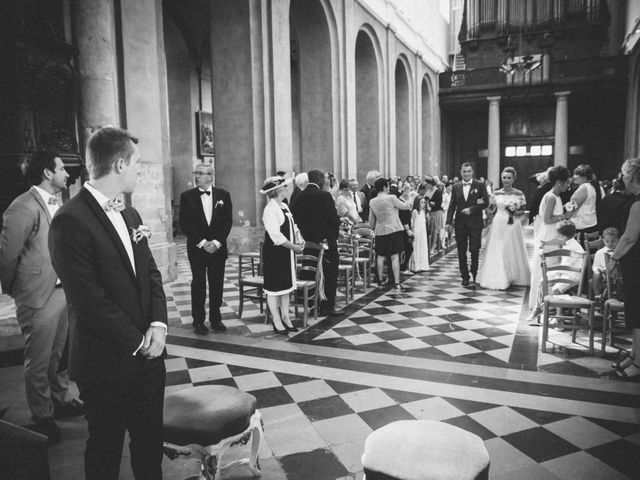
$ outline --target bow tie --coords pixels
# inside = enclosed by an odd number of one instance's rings
[[[471,186],[472,184],[472,182],[463,182],[463,186]]]
[[[49,197],[48,201],[46,202],[50,205],[58,205],[58,202],[56,198],[54,197]]]
[[[120,212],[125,209],[125,207],[124,203],[120,200],[109,200],[103,207],[105,212],[113,211],[118,212]]]
[[[211,195],[211,192],[208,190],[205,191],[201,190],[200,191],[200,195],[206,194],[207,195]]]

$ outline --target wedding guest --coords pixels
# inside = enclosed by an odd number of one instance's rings
[[[277,175],[266,179],[260,192],[268,196],[269,200],[264,210],[262,218],[265,229],[265,235],[263,247],[263,265],[264,287],[274,332],[280,334],[299,331],[292,324],[289,313],[289,294],[296,289],[296,263],[295,254],[301,254],[303,250],[303,244],[300,234],[289,209],[283,201],[287,193],[287,187],[291,180]]]
[[[541,275],[540,257],[541,253],[542,242],[551,240],[556,237],[557,223],[572,217],[572,212],[564,212],[563,206],[560,194],[568,190],[571,179],[569,170],[563,166],[555,166],[549,172],[549,182],[552,186],[550,190],[544,195],[540,204],[540,225],[538,229],[535,233],[533,255],[531,266],[531,290],[529,300],[529,306],[530,310],[534,310],[537,304],[538,288]]]
[[[614,365],[616,375],[621,378],[637,380],[640,376],[640,297],[638,293],[640,289],[640,157],[626,160],[622,166],[622,175],[626,190],[633,198],[624,232],[613,254],[610,258],[610,264],[608,268],[613,269],[618,265],[621,269],[623,280],[623,290],[625,321],[632,330],[632,343],[630,351],[627,357],[622,359]]]
[[[61,159],[56,153],[49,151],[34,153],[23,165],[23,173],[31,188],[14,200],[4,213],[3,229],[0,235],[0,280],[4,291],[16,301],[17,320],[24,337],[24,375],[27,403],[37,430],[47,436],[51,445],[61,440],[60,430],[53,419],[82,415],[84,411],[81,403],[71,397],[68,368],[59,365],[68,335],[68,305],[61,283],[52,265],[48,243],[49,227],[52,219],[59,207],[58,193],[66,189],[69,176]]]
[[[376,194],[374,186],[375,180],[381,177],[380,172],[376,170],[372,170],[367,172],[366,177],[366,182],[360,190],[365,196],[366,202],[367,202],[363,209],[362,217],[365,219],[369,219],[369,203],[372,198],[375,198]]]
[[[363,192],[359,191],[359,185],[357,179],[349,179],[349,190],[351,191],[351,195],[356,206],[356,210],[360,218],[364,221],[368,220],[368,216],[365,216],[365,208],[368,204],[366,197]]]
[[[584,249],[574,237],[576,233],[575,225],[571,222],[567,221],[563,221],[557,225],[555,238],[545,241],[543,247],[543,251],[551,251],[557,249],[562,249],[569,250],[580,253],[584,253]],[[535,305],[529,319],[530,325],[537,326],[540,324],[539,317],[542,313],[542,307],[544,299],[542,284],[542,277],[536,290]],[[575,272],[552,271],[547,273],[547,280],[554,280],[565,279],[571,281],[579,281],[580,272]],[[561,265],[580,269],[583,259],[575,257],[562,257]],[[560,283],[554,283],[552,289],[548,294],[555,295],[563,294],[570,288],[570,284]]]
[[[596,252],[594,258],[592,266],[593,277],[592,278],[592,289],[595,296],[601,295],[606,278],[602,278],[606,275],[606,266],[605,255],[612,255],[619,241],[620,233],[615,227],[610,227],[605,229],[602,235],[604,246]]]
[[[417,197],[412,212],[411,228],[414,234],[413,249],[413,253],[411,257],[409,268],[413,273],[428,271],[430,267],[429,262],[429,249],[426,226],[426,216],[427,200],[423,197]]]
[[[534,192],[529,209],[529,224],[534,225],[534,233],[540,225],[541,219],[536,223],[534,223],[538,216],[540,203],[543,197],[553,186],[549,181],[549,172],[552,167],[549,167],[546,171],[536,174],[535,179],[539,185]]]
[[[445,227],[444,212],[442,206],[442,192],[437,187],[437,183],[434,178],[428,176],[426,180],[427,188],[425,194],[428,204],[427,210],[429,211],[429,243],[431,247],[431,255],[435,255],[442,249],[441,236],[441,232]]]
[[[410,206],[399,200],[396,195],[390,194],[389,179],[379,178],[374,182],[374,187],[377,193],[376,197],[370,201],[370,208],[369,223],[375,234],[375,249],[377,256],[377,267],[379,286],[383,286],[382,274],[386,260],[390,258],[392,272],[395,284],[394,288],[398,291],[404,290],[400,283],[400,264],[399,255],[404,249],[404,229],[398,214],[398,210],[409,210]]]
[[[603,198],[597,208],[598,227],[601,233],[608,227],[614,227],[622,234],[626,225],[626,221],[630,206],[633,200],[632,196],[626,194],[624,183],[620,177],[612,181],[612,185],[611,192]]]
[[[289,200],[289,206],[292,213],[295,209],[295,205],[300,194],[304,190],[308,184],[309,180],[308,179],[308,174],[305,172],[298,174],[295,178],[295,184],[296,186],[293,191]]]
[[[590,165],[582,164],[575,168],[573,178],[574,184],[578,186],[571,198],[571,203],[573,210],[573,219],[578,233],[584,234],[598,231],[598,223],[596,209],[602,197],[601,192],[601,188]]]
[[[214,166],[200,162],[194,171],[196,187],[182,193],[180,203],[180,225],[187,238],[187,254],[192,273],[191,292],[191,311],[194,329],[197,334],[205,334],[209,332],[205,324],[205,302],[207,280],[209,285],[209,321],[214,332],[225,332],[226,328],[222,321],[220,309],[222,305],[225,266],[228,255],[226,241],[232,227],[232,209],[230,193],[213,185]]]
[[[335,200],[338,215],[341,219],[345,219],[349,222],[354,224],[362,222],[357,210],[357,206],[353,199],[352,193],[349,187],[349,181],[342,179],[339,185],[339,189],[336,195]]]

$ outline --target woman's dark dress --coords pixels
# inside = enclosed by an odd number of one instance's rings
[[[291,250],[282,246],[275,246],[267,231],[265,234],[265,238],[263,246],[264,291],[273,295],[281,295],[291,292],[295,287],[295,279],[293,276],[295,265],[291,265],[295,260]],[[289,211],[282,209],[285,219],[279,230],[290,242],[295,243],[293,221],[292,215]]]
[[[621,269],[623,281],[623,295],[625,307],[625,321],[628,327],[637,329],[640,328],[640,295],[638,294],[640,291],[640,238],[620,260],[619,264]],[[640,195],[636,195],[629,207],[634,203],[640,202]]]

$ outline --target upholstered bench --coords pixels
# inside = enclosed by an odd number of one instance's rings
[[[436,421],[406,420],[391,423],[373,432],[367,437],[362,461],[366,480],[488,480],[490,458],[482,440],[476,435],[454,426]]]
[[[188,388],[167,396],[164,403],[164,452],[171,460],[181,456],[197,456],[202,464],[201,480],[215,480],[223,472],[247,463],[254,477],[260,474],[258,451],[263,431],[261,416],[256,407],[256,397],[232,387],[208,385]],[[246,445],[253,435],[250,457],[235,461],[226,465],[222,465],[222,456],[229,447],[239,444]]]

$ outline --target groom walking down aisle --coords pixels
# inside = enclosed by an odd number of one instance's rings
[[[446,227],[449,233],[454,222],[460,272],[463,286],[469,286],[470,272],[475,283],[476,279],[483,226],[482,210],[489,206],[488,194],[484,183],[473,179],[474,172],[473,167],[470,163],[462,163],[461,168],[462,181],[454,185],[451,195],[450,204],[448,209]],[[469,270],[467,258],[467,248],[471,254],[471,266]]]
[[[125,130],[117,128],[103,128],[92,134],[87,143],[87,163],[90,179],[76,196],[59,209],[50,226],[49,243],[53,266],[61,280],[74,313],[70,329],[70,362],[71,378],[77,382],[85,408],[89,434],[84,457],[86,480],[116,480],[119,474],[125,430],[129,432],[132,470],[137,480],[158,480],[162,479],[163,414],[167,321],[167,307],[161,277],[149,247],[150,232],[134,208],[124,206],[118,197],[135,190],[140,155],[135,137]]]

